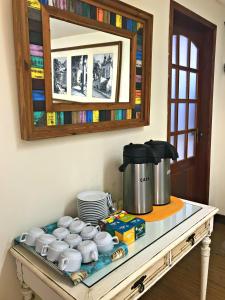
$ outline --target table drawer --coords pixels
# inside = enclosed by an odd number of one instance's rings
[[[134,299],[141,293],[146,289],[147,290],[150,284],[154,278],[160,275],[160,273],[164,272],[167,267],[168,269],[168,255],[165,255],[164,257],[160,259],[140,276],[132,282],[123,290],[116,296],[112,299],[117,300],[121,300],[121,299],[125,300]]]
[[[210,222],[206,222],[195,231],[186,239],[179,244],[174,248],[171,251],[171,258],[172,262],[174,262],[178,260],[183,254],[187,252],[197,243],[205,236],[206,236],[209,231]]]

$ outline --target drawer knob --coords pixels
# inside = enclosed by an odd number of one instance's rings
[[[142,293],[143,292],[145,288],[144,283],[143,283],[147,276],[146,275],[142,276],[139,280],[137,280],[131,288],[131,290],[135,289],[137,288],[139,293]]]
[[[191,235],[191,237],[190,235],[186,241],[190,243],[191,243],[192,247],[195,243],[195,233]]]
[[[144,291],[145,287],[143,283],[140,283],[138,286],[138,292],[141,293]]]

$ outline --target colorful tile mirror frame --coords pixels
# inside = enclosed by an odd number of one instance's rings
[[[65,135],[117,129],[149,125],[150,86],[147,91],[146,86],[150,85],[151,65],[151,52],[147,61],[150,62],[149,68],[143,71],[143,54],[146,41],[143,38],[143,33],[145,29],[143,23],[130,19],[123,15],[98,7],[96,0],[96,5],[90,4],[84,1],[72,0],[27,0],[28,19],[30,68],[32,105],[30,105],[30,111],[34,115],[30,119],[31,130],[24,129],[24,124],[21,125],[22,138],[28,140],[61,136]],[[84,17],[93,19],[119,28],[128,30],[137,33],[136,72],[136,81],[135,104],[132,109],[87,110],[77,111],[53,112],[46,112],[45,86],[44,81],[45,74],[43,48],[42,20],[41,15],[42,4],[54,6],[61,10],[65,10]],[[152,36],[152,16],[147,14],[145,19],[149,18],[150,40]],[[100,127],[98,123],[102,123],[104,125]],[[63,128],[68,129],[63,133]],[[16,21],[14,19],[14,31]],[[53,128],[58,130],[51,131]],[[15,12],[15,3],[14,5],[14,14]],[[149,44],[151,50],[151,41]],[[145,93],[145,98],[142,94]]]

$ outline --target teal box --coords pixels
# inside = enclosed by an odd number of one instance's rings
[[[116,226],[115,227],[115,231],[116,231],[122,234],[128,231],[132,228],[135,227],[130,223],[132,222],[125,223],[121,221],[120,220],[121,224],[119,224]]]
[[[124,222],[118,219],[119,220],[113,220],[115,221],[109,224],[106,224],[105,230],[111,234],[113,236],[118,235],[115,233],[118,233],[122,235],[122,236],[127,232],[134,228],[134,239],[136,240],[145,235],[146,229],[144,220],[139,218],[134,218],[133,220],[126,222]]]
[[[119,220],[115,220],[111,223],[106,224],[105,230],[111,234],[113,236],[115,236],[115,231],[119,228],[124,225],[124,222],[123,222]]]
[[[134,228],[135,226],[135,240],[136,240],[144,235],[146,230],[145,227],[145,222],[144,220],[139,218],[136,218],[129,222],[129,224],[131,224]]]

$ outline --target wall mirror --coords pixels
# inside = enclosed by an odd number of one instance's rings
[[[19,91],[19,100],[22,138],[29,140],[75,134],[143,126],[149,124],[150,90],[152,29],[153,17],[149,14],[119,1],[111,0],[104,1],[100,0],[68,0],[64,1],[52,0],[13,0],[15,42]]]

